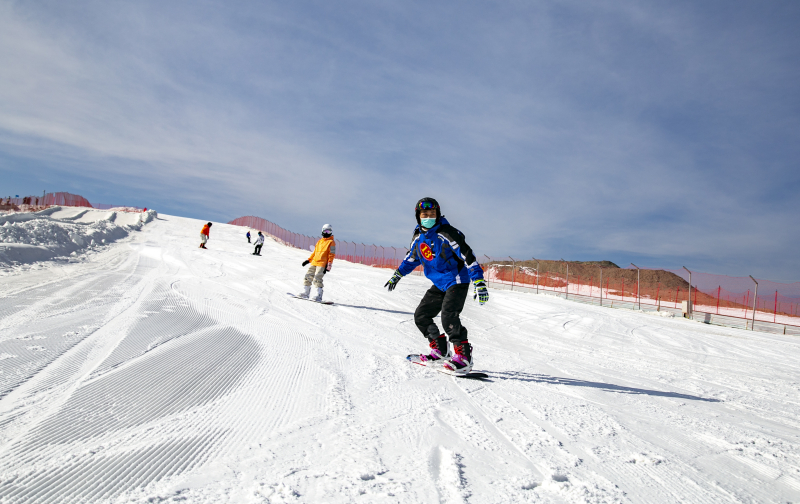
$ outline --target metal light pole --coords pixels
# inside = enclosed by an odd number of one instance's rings
[[[692,272],[684,266],[683,267],[689,274],[689,290],[687,306],[687,315],[691,318],[693,314],[692,295],[692,285],[691,278]]]
[[[513,291],[515,280],[515,274],[516,270],[515,261],[510,255],[509,258],[510,259],[512,260],[512,283],[511,290]]]
[[[641,306],[640,285],[640,271],[639,267],[632,263],[630,264],[635,267],[637,270],[637,295],[638,309],[641,310]]]
[[[754,330],[755,316],[757,305],[757,298],[758,282],[751,276],[753,275],[749,275],[752,280],[754,281],[755,285],[755,290],[752,320],[751,326],[751,330],[755,331]]]

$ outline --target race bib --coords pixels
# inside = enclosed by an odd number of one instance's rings
[[[431,249],[428,244],[423,242],[420,246],[420,252],[423,258],[424,258],[429,261],[433,259],[433,253]]]

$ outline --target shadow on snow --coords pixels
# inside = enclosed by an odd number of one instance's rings
[[[595,382],[576,379],[556,377],[540,374],[536,374],[520,372],[494,372],[489,376],[502,380],[511,380],[572,386],[595,388],[612,392],[631,394],[638,394],[709,402],[722,402],[718,399],[708,398],[685,394],[628,387],[600,382]]]
[[[349,307],[353,308],[370,310],[379,311],[390,313],[400,314],[407,315],[414,315],[414,313],[410,312],[394,310],[385,309],[373,307],[354,305],[350,305],[336,302],[335,305],[341,307]]]

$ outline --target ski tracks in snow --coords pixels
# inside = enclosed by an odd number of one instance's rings
[[[800,499],[800,452],[797,385],[799,344],[790,338],[725,329],[578,304],[547,296],[495,291],[486,307],[469,302],[463,316],[475,349],[476,369],[491,375],[487,382],[456,379],[408,363],[403,356],[426,347],[413,322],[413,310],[429,284],[425,279],[409,275],[392,294],[381,288],[390,272],[337,261],[326,279],[325,295],[335,306],[299,302],[284,294],[300,290],[305,253],[267,241],[260,257],[253,257],[240,228],[216,224],[206,251],[195,248],[201,222],[162,215],[160,220],[84,262],[11,276],[0,308],[0,502],[128,502],[178,500],[193,502],[360,502],[456,503],[477,502],[758,502]]]

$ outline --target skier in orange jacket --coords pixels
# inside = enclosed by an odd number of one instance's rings
[[[330,224],[325,224],[322,228],[322,236],[316,244],[314,250],[307,260],[302,263],[302,266],[310,265],[304,278],[304,292],[298,295],[303,298],[309,298],[312,281],[317,290],[317,295],[313,300],[318,302],[322,302],[323,290],[323,277],[331,268],[335,255],[336,250],[335,243]]]
[[[202,228],[201,233],[201,241],[200,248],[206,249],[205,245],[209,238],[210,227],[212,226],[212,222],[209,222]]]

